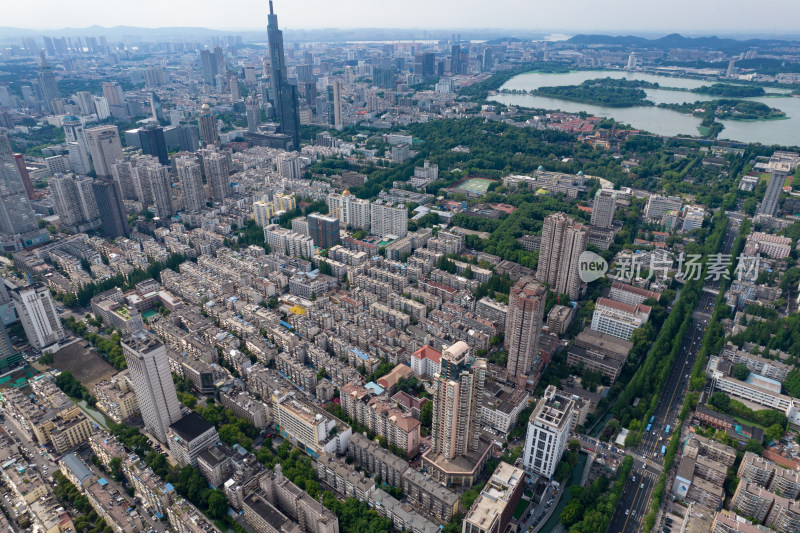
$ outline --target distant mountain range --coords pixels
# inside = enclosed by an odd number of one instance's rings
[[[298,29],[286,28],[283,34],[288,41],[386,41],[409,40],[448,40],[459,34],[464,41],[483,40],[492,43],[526,40],[543,40],[554,32],[570,34],[568,30],[545,31],[540,29],[481,29],[469,28],[415,29],[371,28],[343,29]],[[173,27],[151,28],[128,26],[106,27],[95,25],[84,28],[70,28],[42,30],[0,26],[0,41],[19,44],[19,40],[24,37],[33,37],[40,40],[42,36],[59,37],[105,37],[113,42],[126,41],[189,41],[224,36],[241,36],[245,42],[264,42],[266,38],[266,24],[263,29],[221,30],[199,27]],[[657,38],[651,33],[641,31],[639,35],[615,36],[599,34],[577,34],[567,40],[569,44],[649,49],[705,48],[735,53],[753,48],[772,48],[790,43],[800,45],[800,36],[770,36],[766,38],[738,39],[712,36],[688,37],[676,33]]]
[[[762,39],[754,39],[740,40],[729,38],[720,38],[715,36],[705,37],[688,37],[676,33],[655,39],[649,39],[632,35],[624,36],[593,35],[579,34],[570,38],[566,42],[577,45],[592,45],[615,46],[626,48],[659,49],[673,49],[677,48],[696,49],[704,48],[733,53],[745,51],[751,48],[773,48],[779,46],[786,46],[787,42],[800,43],[799,40]]]
[[[51,30],[42,30],[0,26],[0,40],[8,42],[18,42],[21,37],[33,37],[39,40],[42,36],[57,37],[98,37],[103,36],[112,41],[140,40],[145,41],[173,41],[199,39],[217,36],[242,36],[244,41],[266,41],[266,23],[263,30],[254,29],[234,30],[219,30],[202,27],[178,27],[148,28],[128,26],[105,27],[96,25],[84,28],[67,28]],[[283,36],[290,41],[378,41],[409,40],[446,40],[455,35],[461,35],[463,39],[485,40],[514,38],[527,39],[543,39],[547,33],[537,30],[480,29],[394,29],[390,28],[324,29],[298,29],[286,28]]]

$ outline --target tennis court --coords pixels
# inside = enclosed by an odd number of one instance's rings
[[[462,180],[451,188],[455,190],[459,190],[476,195],[481,195],[486,193],[491,184],[495,183],[497,181],[487,178],[467,177]]]

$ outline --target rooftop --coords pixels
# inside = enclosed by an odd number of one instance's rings
[[[192,441],[206,432],[215,427],[195,412],[191,412],[170,426],[171,430],[176,433],[179,437],[188,442]]]

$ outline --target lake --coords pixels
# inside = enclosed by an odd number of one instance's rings
[[[673,136],[681,134],[698,135],[697,127],[701,119],[664,108],[645,107],[616,108],[573,102],[527,94],[497,94],[489,99],[508,105],[555,110],[573,113],[583,111],[596,116],[611,118],[639,129],[662,135]],[[786,146],[800,146],[800,98],[784,97],[757,97],[741,99],[758,101],[785,112],[788,118],[784,120],[758,121],[743,121],[719,120],[725,127],[718,138],[749,143],[776,144]],[[680,78],[633,72],[596,70],[592,71],[575,71],[560,74],[530,73],[516,76],[504,84],[501,89],[533,90],[545,86],[577,85],[587,80],[608,77],[633,79],[657,83],[661,86],[692,89],[711,84],[715,81]],[[720,97],[661,89],[644,89],[648,99],[656,103],[677,103],[712,100]],[[769,92],[787,92],[780,89],[764,88]]]

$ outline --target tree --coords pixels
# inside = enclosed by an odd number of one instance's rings
[[[740,363],[736,363],[733,367],[731,371],[731,375],[735,378],[741,381],[745,381],[748,377],[750,373],[749,368],[745,365]]]
[[[757,454],[761,454],[763,450],[763,445],[755,439],[749,439],[745,445],[745,451],[751,452]]]
[[[227,498],[223,490],[217,489],[208,494],[208,511],[210,516],[215,519],[221,519],[227,514],[228,504]]]
[[[430,429],[432,422],[432,417],[433,401],[428,401],[423,404],[420,410],[420,422],[423,427]]]
[[[712,394],[708,401],[711,406],[719,410],[723,411],[727,411],[730,405],[730,397],[723,392],[717,391]]]
[[[776,442],[782,439],[784,434],[784,428],[778,424],[774,424],[766,428],[765,434],[765,440],[767,443],[772,442]]]

